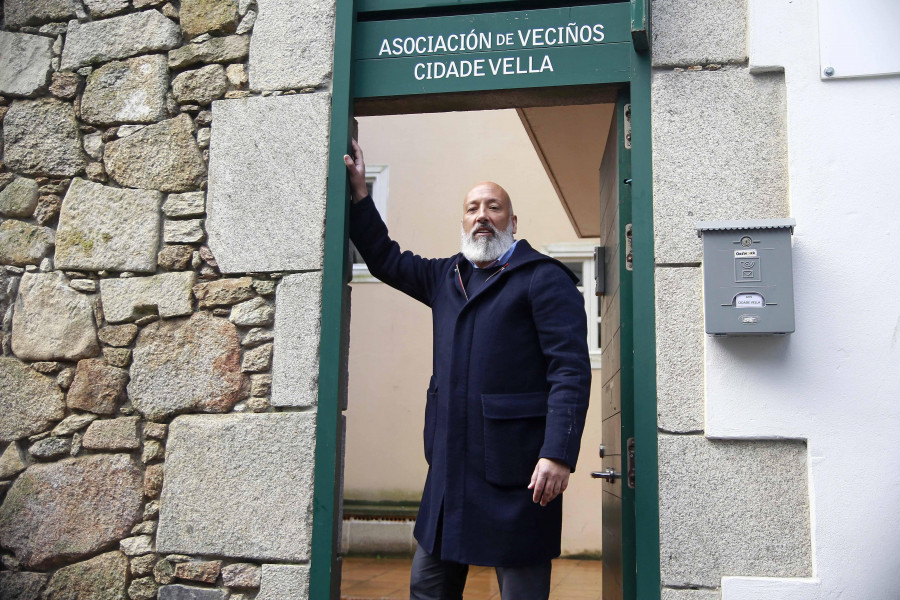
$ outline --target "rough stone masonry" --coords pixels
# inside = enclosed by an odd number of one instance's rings
[[[309,576],[322,241],[331,59],[332,1],[302,0],[4,0],[0,42],[0,319],[0,599],[241,600],[307,597]],[[259,151],[249,152],[231,137],[237,131]],[[274,169],[262,168],[261,158],[278,163]]]

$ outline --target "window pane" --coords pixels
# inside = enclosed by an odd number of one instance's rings
[[[580,287],[583,285],[582,278],[582,261],[561,261],[578,279],[576,285]]]
[[[349,241],[350,245],[351,262],[354,264],[360,264],[364,265],[365,263],[361,255],[353,243]]]

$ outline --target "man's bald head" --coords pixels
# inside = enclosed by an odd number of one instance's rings
[[[477,198],[493,198],[503,203],[508,206],[510,215],[514,214],[509,194],[504,188],[495,182],[488,181],[484,181],[476,184],[468,191],[464,199],[464,210],[470,199]]]
[[[514,214],[509,194],[497,183],[485,181],[477,184],[466,194],[463,204],[461,242],[463,253],[479,266],[484,266],[497,258],[512,245],[517,228],[517,218]]]

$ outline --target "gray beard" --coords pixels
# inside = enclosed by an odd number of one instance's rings
[[[489,237],[476,238],[466,233],[462,226],[460,235],[461,251],[466,258],[474,263],[495,261],[509,249],[514,242],[514,237],[512,232],[513,226],[511,219],[509,224],[505,231],[501,231],[489,224],[487,226],[494,234]],[[471,230],[475,231],[476,227]]]

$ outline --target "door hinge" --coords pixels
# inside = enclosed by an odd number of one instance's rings
[[[625,224],[625,267],[627,271],[633,271],[633,254],[632,231],[632,223]]]
[[[632,150],[632,137],[631,114],[631,103],[624,105],[624,146],[626,150]]]
[[[635,443],[634,438],[628,438],[626,446],[626,480],[629,488],[634,489],[635,487]]]

